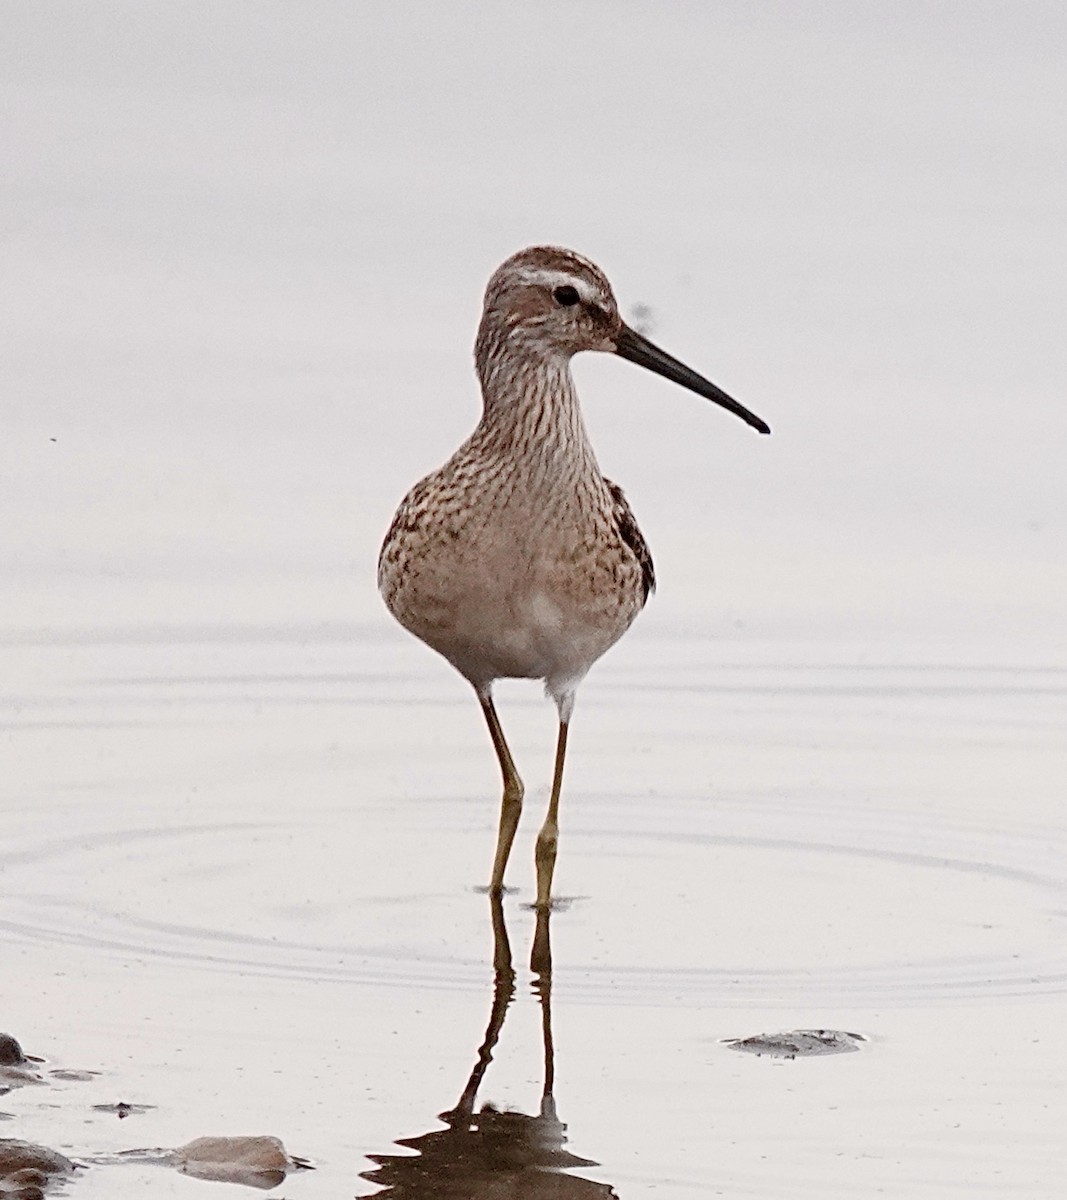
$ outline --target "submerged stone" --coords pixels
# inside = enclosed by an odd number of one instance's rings
[[[855,1052],[866,1039],[862,1035],[843,1031],[818,1029],[814,1030],[798,1030],[773,1034],[761,1034],[742,1039],[724,1039],[724,1044],[733,1049],[755,1055],[791,1059]]]
[[[284,1179],[292,1163],[279,1138],[264,1136],[203,1137],[194,1140],[172,1152],[169,1160],[179,1171],[202,1179],[242,1183],[266,1189],[275,1186]]]

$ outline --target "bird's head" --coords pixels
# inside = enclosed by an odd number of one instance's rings
[[[475,354],[482,376],[500,355],[514,352],[526,359],[567,359],[584,350],[614,353],[661,375],[726,408],[764,434],[770,432],[768,425],[709,381],[663,351],[623,322],[612,288],[603,272],[590,260],[560,247],[540,246],[527,248],[510,257],[495,271],[487,286]]]
[[[596,265],[571,251],[554,247],[530,247],[510,257],[495,271],[487,286],[481,329],[521,345],[524,351],[568,358],[582,350],[614,351],[614,340],[623,323],[609,282]]]

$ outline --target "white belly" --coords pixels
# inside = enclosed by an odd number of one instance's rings
[[[553,694],[576,686],[592,665],[628,628],[641,605],[627,602],[614,588],[585,593],[580,586],[561,586],[559,565],[547,572],[525,572],[521,578],[501,578],[482,571],[470,572],[462,589],[441,589],[434,604],[421,604],[417,620],[403,621],[412,631],[447,658],[476,687],[482,688],[498,678],[544,679]]]

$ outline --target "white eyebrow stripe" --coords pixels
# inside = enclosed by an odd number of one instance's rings
[[[598,290],[593,287],[584,279],[567,272],[546,268],[526,267],[519,272],[523,282],[532,285],[541,285],[551,289],[562,286],[573,286],[584,303],[603,305],[603,299]]]

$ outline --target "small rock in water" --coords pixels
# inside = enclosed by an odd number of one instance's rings
[[[27,1167],[0,1177],[0,1194],[7,1200],[42,1200],[49,1178],[45,1173],[34,1168]]]
[[[15,1139],[0,1139],[0,1196],[14,1200],[39,1200],[52,1175],[68,1174],[74,1170],[74,1164],[62,1154],[39,1145]]]
[[[33,1068],[32,1064],[43,1061],[35,1056],[26,1055],[18,1041],[11,1035],[0,1032],[0,1094],[5,1094],[14,1088],[27,1084],[36,1084],[45,1082]]]
[[[284,1179],[292,1163],[280,1139],[272,1136],[243,1136],[239,1137],[204,1137],[196,1139],[172,1152],[169,1160],[181,1172],[203,1179],[241,1183],[266,1189],[276,1186]]]
[[[0,1066],[12,1066],[25,1064],[27,1059],[18,1041],[11,1035],[4,1033],[0,1033]]]
[[[724,1044],[735,1050],[761,1056],[791,1059],[854,1052],[866,1039],[860,1034],[831,1030],[797,1030],[776,1034],[762,1034],[742,1039],[724,1039]]]

